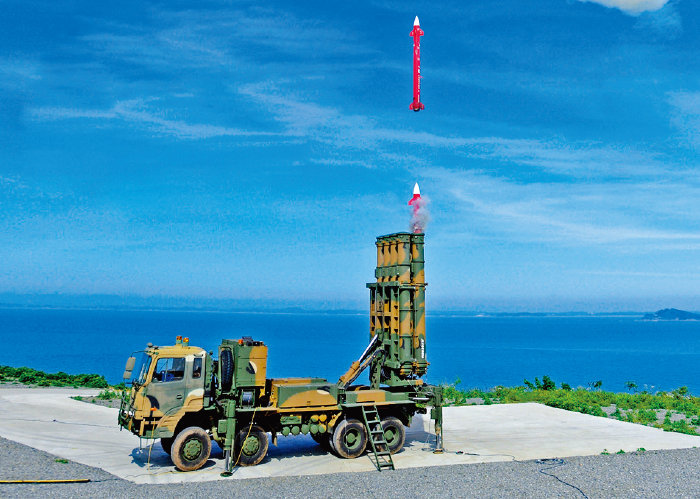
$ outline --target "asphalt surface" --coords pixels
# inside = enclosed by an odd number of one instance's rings
[[[123,480],[97,468],[70,462],[60,462],[55,456],[0,437],[0,480],[63,479],[89,478],[92,482],[76,484],[0,484],[0,497],[129,497],[184,496],[199,497],[228,495],[235,497],[240,496],[306,498],[313,497],[513,497],[628,497],[700,497],[700,448],[567,458],[563,462],[542,463],[534,461],[488,463],[419,468],[380,472],[344,473],[323,475],[155,485],[136,484]]]

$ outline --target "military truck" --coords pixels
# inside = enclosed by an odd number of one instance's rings
[[[401,450],[405,440],[405,430],[416,413],[425,413],[431,405],[431,417],[435,422],[436,448],[442,448],[442,387],[425,384],[421,378],[427,371],[425,343],[424,234],[398,233],[377,238],[377,256],[376,281],[367,285],[370,290],[370,343],[361,356],[336,383],[318,378],[267,378],[267,345],[250,337],[222,340],[215,358],[212,352],[190,345],[187,338],[177,337],[173,346],[149,346],[128,359],[124,375],[131,383],[131,390],[123,395],[118,420],[120,426],[145,439],[160,439],[163,450],[170,454],[173,464],[182,471],[197,470],[208,460],[213,439],[223,449],[226,474],[238,465],[248,466],[260,463],[267,454],[270,438],[275,445],[279,436],[309,435],[325,449],[342,458],[356,458],[370,449],[377,470],[394,468],[391,455]],[[369,367],[369,386],[351,384]]]

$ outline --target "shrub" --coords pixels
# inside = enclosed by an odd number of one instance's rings
[[[0,372],[3,380],[14,381],[27,385],[50,386],[68,386],[94,388],[106,388],[109,386],[104,376],[96,374],[83,374],[71,375],[63,372],[53,373],[47,373],[26,367],[15,368],[8,366],[0,366]]]
[[[554,390],[556,389],[556,385],[547,374],[543,376],[542,386],[542,390],[548,391],[549,390]]]
[[[118,399],[122,396],[119,393],[111,389],[105,389],[107,390],[102,390],[96,397],[97,399],[104,400],[111,400]]]
[[[524,379],[524,386],[509,387],[497,386],[487,392],[479,390],[460,390],[454,385],[445,387],[445,400],[448,405],[465,405],[468,398],[482,398],[485,403],[509,403],[538,402],[554,407],[603,417],[607,417],[602,408],[615,405],[616,409],[610,416],[621,420],[660,427],[668,431],[675,431],[693,434],[697,434],[696,426],[700,426],[700,398],[691,396],[683,386],[672,392],[651,394],[647,392],[623,393],[606,392],[600,389],[602,381],[589,383],[590,388],[598,388],[594,390],[580,388],[574,390],[566,383],[561,383],[562,389],[552,388],[553,380],[548,376],[543,376],[542,380],[536,377],[534,383]],[[671,424],[671,416],[674,412],[685,414],[688,420]],[[657,412],[662,409],[667,411],[664,423],[657,423]]]

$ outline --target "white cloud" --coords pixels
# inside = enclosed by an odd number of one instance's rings
[[[4,57],[0,56],[0,89],[4,91],[24,91],[29,86],[42,80],[39,64],[32,60],[18,58]]]
[[[34,108],[30,110],[30,116],[39,121],[52,121],[72,119],[88,119],[119,120],[143,126],[152,131],[163,134],[191,140],[220,137],[257,136],[272,136],[277,134],[266,132],[259,132],[202,123],[192,124],[182,120],[168,119],[146,107],[147,100],[137,99],[117,102],[111,109],[104,110],[57,107],[46,107]]]
[[[677,127],[688,143],[692,146],[696,147],[700,146],[700,92],[674,92],[669,94],[668,101],[672,108],[672,116],[671,121],[673,125]]]
[[[12,198],[11,204],[15,207],[20,206],[27,206],[27,203],[43,201],[51,202],[63,198],[66,194],[59,192],[46,190],[41,188],[37,185],[32,185],[28,184],[19,177],[0,176],[0,207],[5,202]]]
[[[638,250],[650,249],[650,245],[669,244],[687,248],[697,247],[700,232],[689,230],[688,227],[700,227],[700,215],[695,208],[700,192],[700,183],[630,183],[623,185],[612,183],[576,183],[537,182],[521,183],[475,171],[461,171],[442,168],[427,168],[419,172],[432,184],[436,197],[440,196],[455,210],[461,213],[458,219],[462,227],[453,227],[453,232],[461,232],[465,238],[477,236],[504,239],[511,241],[552,242],[562,245],[580,244],[609,245],[635,242],[634,247]],[[667,206],[671,199],[673,206]]]
[[[311,163],[326,166],[338,167],[357,166],[369,168],[376,166],[371,163],[365,161],[359,160],[342,159],[330,158],[317,158],[309,160]]]
[[[516,139],[501,137],[448,136],[425,131],[378,126],[375,121],[365,116],[344,113],[334,107],[322,105],[298,98],[287,92],[283,92],[273,81],[241,86],[237,91],[259,104],[284,126],[283,133],[304,140],[332,144],[336,149],[336,155],[351,149],[368,149],[379,155],[392,153],[392,145],[401,144],[439,149],[468,158],[490,159],[578,178],[604,177],[627,178],[671,173],[658,155],[630,147],[605,146],[590,142],[568,142],[564,140]],[[413,156],[404,160],[395,155],[383,158],[398,164],[422,164]],[[337,157],[336,161],[353,158]]]
[[[12,58],[0,57],[0,78],[6,77],[35,80],[41,79],[38,64],[34,61]]]
[[[580,0],[578,1],[597,3],[606,7],[618,9],[629,14],[636,15],[647,11],[651,12],[659,10],[665,6],[670,0]]]
[[[327,143],[333,145],[333,157],[314,161],[321,164],[364,166],[356,158],[356,150],[370,150],[380,164],[392,163],[409,168],[432,184],[433,196],[444,201],[456,215],[449,232],[459,238],[492,238],[540,243],[544,241],[562,246],[578,245],[617,245],[621,250],[650,251],[669,246],[685,251],[693,251],[700,243],[700,234],[688,228],[700,227],[700,215],[694,207],[700,195],[700,186],[690,169],[667,164],[663,155],[628,147],[606,145],[590,142],[569,142],[564,139],[517,139],[502,137],[447,136],[430,132],[379,126],[376,121],[365,116],[342,113],[339,109],[300,99],[271,82],[240,87],[240,93],[260,104],[283,128],[282,132],[304,141]],[[464,157],[465,169],[446,169],[434,167],[434,152],[446,153]],[[507,172],[507,177],[466,168],[476,158],[489,161],[496,171]],[[413,151],[411,160],[395,154],[397,147]],[[545,181],[541,172],[553,174],[562,181]],[[527,171],[535,174],[528,178]]]
[[[664,38],[673,39],[679,37],[683,32],[683,25],[681,16],[674,4],[669,4],[668,7],[661,10],[640,15],[636,23],[635,28],[644,31],[649,31]]]
[[[265,64],[255,54],[266,53],[265,59],[271,59],[270,54],[284,55],[285,61],[294,63],[301,58],[305,63],[312,52],[314,59],[344,57],[356,60],[377,53],[355,33],[335,27],[314,19],[299,18],[289,12],[271,10],[254,5],[249,8],[229,9],[162,11],[155,10],[146,20],[159,28],[150,29],[138,24],[130,25],[97,22],[96,32],[81,37],[87,52],[152,68],[158,71],[170,71],[174,68],[211,68],[238,75],[244,70],[248,71]]]

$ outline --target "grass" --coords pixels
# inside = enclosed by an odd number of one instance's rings
[[[537,402],[553,407],[603,417],[611,417],[624,421],[658,427],[665,430],[697,435],[700,424],[700,398],[692,396],[685,386],[669,392],[658,392],[653,394],[645,392],[621,393],[602,391],[602,381],[591,382],[587,388],[572,389],[568,384],[562,383],[560,388],[547,376],[543,376],[541,381],[537,378],[532,382],[524,380],[524,386],[508,387],[499,386],[487,391],[475,389],[465,390],[458,388],[460,381],[444,387],[444,396],[446,405],[467,405],[475,403],[475,399],[480,399],[484,404]],[[658,421],[662,410],[666,411],[663,421]],[[682,419],[673,421],[671,415],[681,415]],[[613,413],[609,416],[602,408],[609,408]]]
[[[110,400],[121,399],[121,393],[118,391],[112,390],[111,388],[107,388],[99,393],[95,398],[101,400]]]
[[[122,392],[123,388],[119,385],[115,387],[109,387],[103,390],[97,395],[93,397],[73,396],[72,399],[80,401],[88,402],[94,404],[99,403],[96,401],[105,401],[120,400],[122,396]]]
[[[82,374],[72,375],[64,372],[52,373],[48,373],[25,367],[14,368],[9,366],[0,366],[0,382],[7,383],[18,383],[26,385],[65,387],[106,388],[109,386],[104,376],[96,374]]]

